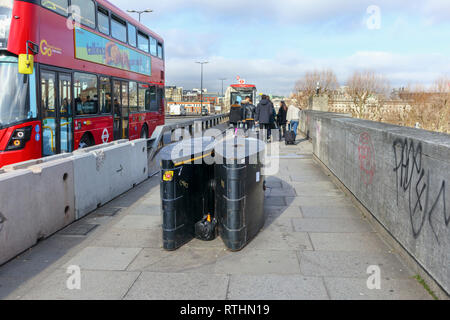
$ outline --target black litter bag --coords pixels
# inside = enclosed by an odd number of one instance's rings
[[[217,222],[216,218],[212,218],[212,220],[210,215],[205,215],[202,219],[195,224],[195,237],[198,239],[206,241],[210,241],[215,239],[217,234],[216,232],[216,228]]]

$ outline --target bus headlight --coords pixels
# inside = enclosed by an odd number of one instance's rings
[[[28,125],[28,127],[19,128],[14,130],[13,134],[12,134],[6,149],[6,151],[18,150],[23,149],[28,141],[30,140],[32,131],[32,127]]]

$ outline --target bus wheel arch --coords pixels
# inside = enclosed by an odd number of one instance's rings
[[[148,139],[149,138],[148,127],[146,123],[145,122],[142,126],[141,131],[140,138],[143,138]]]
[[[95,141],[93,136],[91,132],[85,132],[80,140],[78,147],[80,149],[81,149],[93,146],[95,145]]]

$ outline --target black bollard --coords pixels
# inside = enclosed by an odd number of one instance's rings
[[[195,224],[209,214],[214,218],[214,189],[212,188],[214,176],[214,166],[210,164],[206,164],[207,159],[212,157],[214,140],[211,136],[202,138],[188,139],[166,147],[161,150],[161,193],[163,220],[163,247],[167,250],[175,250],[195,237]],[[211,158],[208,163],[212,162]]]
[[[264,210],[264,179],[261,173],[265,146],[264,142],[254,138],[232,137],[217,143],[215,149],[215,212],[218,220],[219,234],[225,244],[230,250],[235,251],[241,250],[260,230],[263,226],[265,221]]]

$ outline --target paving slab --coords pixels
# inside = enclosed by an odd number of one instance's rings
[[[227,291],[229,278],[229,275],[205,274],[200,274],[192,273],[193,274],[174,273],[142,272],[125,297],[126,300],[225,300]]]
[[[311,195],[309,196],[305,195],[301,195],[301,194],[296,197],[285,197],[285,202],[288,204],[300,206],[316,206],[341,207],[346,207],[351,204],[350,200],[343,194],[336,196],[332,196],[320,195],[320,192],[315,195]]]
[[[288,204],[285,199],[285,197],[279,196],[267,196],[264,201],[265,203],[265,204],[273,206],[284,206],[288,205]]]
[[[433,299],[429,293],[414,279],[381,279],[380,285],[380,289],[369,289],[367,285],[367,279],[332,278],[324,278],[326,287],[331,299],[336,300],[431,300]]]
[[[40,283],[38,287],[33,288],[30,292],[24,295],[21,299],[32,300],[118,300],[123,298],[139,275],[139,272],[115,271],[99,271],[85,270],[81,269],[80,276],[81,276],[80,289],[68,289],[67,282],[71,275],[64,270],[59,269]]]
[[[311,181],[315,182],[322,181],[329,181],[329,177],[323,173],[315,173],[317,174],[311,173],[306,173],[297,172],[297,174],[292,174],[290,175],[291,181],[296,182],[307,182]]]
[[[266,196],[269,197],[284,197],[288,196],[295,197],[297,196],[296,190],[294,189],[290,189],[272,188],[268,187],[266,191]]]
[[[322,278],[316,277],[307,277],[299,275],[263,275],[259,276],[253,275],[231,275],[227,299],[233,300],[325,300],[329,299]]]
[[[265,225],[263,227],[262,231],[272,231],[289,233],[294,231],[292,223],[292,218],[286,217],[278,217],[268,216],[265,221]]]
[[[284,232],[263,230],[248,244],[248,248],[263,250],[313,250],[309,236],[307,233],[295,232]]]
[[[215,273],[222,274],[299,274],[300,270],[298,260],[296,255],[296,251],[264,250],[257,250],[247,247],[240,251],[220,258],[219,258],[215,266]]]
[[[140,215],[127,215],[120,220],[114,227],[120,229],[136,229],[134,230],[145,229],[143,230],[162,228],[162,216]]]
[[[271,188],[282,188],[282,182],[280,181],[270,180],[266,180],[266,187]]]
[[[83,269],[92,270],[125,270],[128,266],[135,258],[142,249],[140,248],[128,248],[106,247],[86,247],[75,256],[67,263],[65,264],[64,269],[71,265],[76,265]]]
[[[342,218],[292,218],[293,227],[295,231],[304,232],[323,232],[327,233],[336,232],[354,233],[369,232],[374,232],[368,222],[362,219]]]
[[[175,251],[167,251],[159,249],[155,249],[147,248],[141,251],[140,253],[128,268],[131,271],[146,271],[172,273],[214,273],[214,268],[216,263],[219,258],[231,253],[227,252],[225,248],[200,248],[184,246]]]
[[[93,239],[92,245],[99,247],[112,247],[135,248],[162,248],[163,245],[162,240],[162,232],[161,228],[151,229],[130,229],[112,228],[94,240]]]
[[[139,202],[139,203],[128,210],[128,214],[133,215],[142,215],[159,216],[162,214],[161,207],[160,203],[155,204],[153,203],[148,203],[144,201]]]
[[[315,251],[358,251],[369,252],[373,251],[378,252],[385,252],[389,253],[393,251],[377,234],[373,233],[309,233]]]
[[[367,268],[370,266],[380,266],[382,277],[401,279],[413,277],[413,275],[399,260],[395,254],[391,253],[368,252],[326,251],[298,251],[301,273],[308,276],[340,277],[357,278],[368,278]]]
[[[303,216],[299,206],[289,206],[291,207],[285,206],[282,207],[278,206],[270,206],[270,205],[264,207],[265,212],[266,216],[270,219],[271,218],[302,218]]]
[[[321,205],[309,206],[303,205],[300,206],[302,213],[303,217],[308,218],[363,218],[362,213],[352,205],[340,206],[325,206]]]

